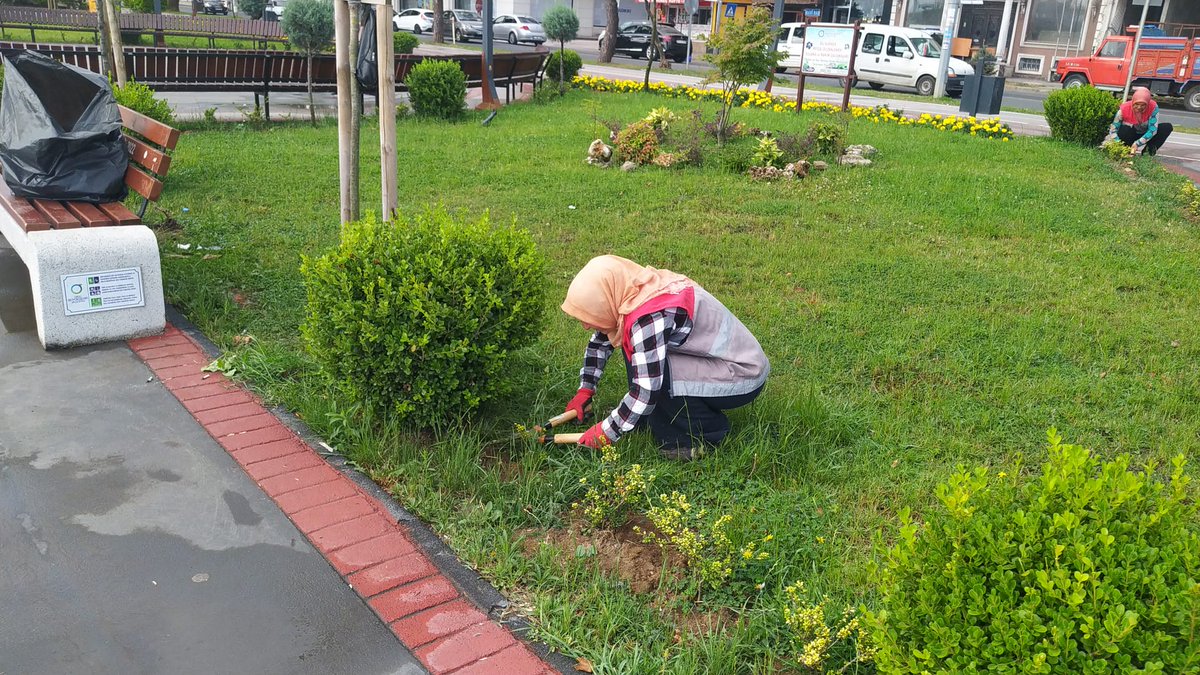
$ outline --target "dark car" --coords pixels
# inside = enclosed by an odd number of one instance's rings
[[[224,0],[204,0],[203,5],[203,10],[205,14],[218,14],[228,15],[229,9]]]
[[[652,27],[648,21],[622,23],[617,32],[614,51],[634,57],[658,58],[659,52],[650,45]],[[689,40],[687,36],[669,24],[659,23],[657,28],[660,48],[664,50],[667,56],[676,62],[683,62],[687,57]],[[606,34],[602,32],[598,44],[602,50]]]

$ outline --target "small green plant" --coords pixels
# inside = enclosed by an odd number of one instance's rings
[[[1186,212],[1194,219],[1200,219],[1200,189],[1193,183],[1189,180],[1185,180],[1180,191],[1180,197],[1182,201]]]
[[[760,6],[751,6],[741,20],[726,24],[720,33],[713,35],[708,42],[709,51],[703,58],[713,64],[714,70],[705,78],[705,82],[720,84],[722,92],[721,105],[716,124],[718,141],[722,143],[729,136],[725,133],[730,123],[729,115],[735,103],[736,93],[740,87],[766,79],[774,71],[782,57],[782,53],[771,50],[776,40],[777,26],[770,11]]]
[[[361,402],[373,411],[424,427],[434,427],[467,414],[504,389],[510,352],[530,343],[540,332],[545,301],[544,262],[528,232],[511,227],[494,227],[486,216],[474,222],[462,222],[439,209],[408,218],[398,216],[391,222],[381,222],[373,215],[342,227],[340,246],[318,258],[305,258],[301,270],[307,292],[307,314],[301,331],[312,354],[351,401]]]
[[[759,141],[752,158],[752,166],[764,167],[769,166],[780,168],[784,167],[783,154],[775,139],[770,137],[762,137]]]
[[[412,54],[416,48],[420,44],[420,40],[414,35],[408,32],[395,32],[393,35],[393,45],[395,54]]]
[[[837,156],[841,155],[846,146],[846,130],[843,125],[831,122],[815,122],[809,127],[808,136],[811,146],[818,155]]]
[[[1118,140],[1110,140],[1104,142],[1100,147],[1101,152],[1109,159],[1115,161],[1126,161],[1132,159],[1133,155],[1133,151],[1132,147],[1123,143]]]
[[[1174,460],[1167,482],[1159,481],[1155,465],[1133,473],[1127,455],[1104,463],[1082,447],[1064,444],[1055,430],[1049,430],[1049,457],[1039,477],[1023,483],[1017,480],[1020,467],[993,475],[986,469],[960,470],[936,490],[943,509],[929,513],[926,524],[918,525],[907,511],[902,512],[898,543],[889,550],[880,577],[881,607],[867,616],[879,649],[877,660],[881,673],[968,672],[1096,673],[1107,672],[1184,673],[1200,669],[1200,581],[1200,535],[1195,528],[1198,509],[1181,456]]]
[[[580,55],[573,50],[563,50],[551,53],[547,59],[544,72],[546,77],[557,84],[560,80],[560,60],[561,64],[562,81],[570,84],[583,65]]]
[[[586,487],[586,494],[582,499],[572,504],[572,509],[580,513],[593,528],[606,526],[613,527],[623,524],[628,517],[630,510],[648,502],[648,491],[656,478],[655,473],[646,474],[640,464],[634,464],[623,470],[619,466],[620,455],[616,450],[616,446],[609,444],[602,452],[602,466],[599,478],[593,484],[585,478],[580,478],[580,484]]]
[[[243,120],[243,124],[247,125],[255,129],[260,129],[266,127],[266,119],[260,106],[256,104],[253,108],[241,110]]]
[[[677,120],[677,116],[669,109],[665,107],[651,109],[651,112],[643,119],[661,132],[665,133],[669,130],[671,125]]]
[[[649,164],[658,153],[661,140],[658,130],[651,123],[644,120],[640,120],[627,126],[618,133],[615,142],[615,154],[618,161],[631,161],[639,165]]]
[[[793,659],[802,667],[821,673],[845,673],[852,665],[872,663],[876,651],[871,641],[871,637],[853,607],[846,607],[832,626],[827,620],[828,597],[814,604],[806,600],[806,585],[798,580],[784,589],[782,615],[794,649]],[[839,656],[850,650],[854,655],[843,659],[840,668],[835,669]]]
[[[1057,90],[1048,96],[1044,103],[1045,118],[1050,128],[1051,137],[1092,147],[1099,145],[1106,135],[1119,106],[1118,102],[1110,93],[1096,89],[1090,86]]]
[[[466,81],[465,74],[457,62],[425,60],[413,67],[405,81],[409,89],[410,101],[415,115],[419,117],[455,121],[463,117],[466,95]]]
[[[745,141],[727,143],[720,147],[716,154],[716,161],[723,171],[738,174],[746,173],[754,164],[755,146]]]
[[[575,39],[579,29],[579,21],[578,17],[572,8],[561,4],[557,4],[544,11],[542,22],[547,39],[559,42],[560,48],[556,66],[558,83],[561,94],[565,89],[566,83],[570,82],[566,73],[567,60],[565,54],[565,42]]]
[[[217,107],[211,107],[204,110],[204,122],[206,126],[212,126],[216,124],[216,115]]]
[[[281,26],[288,38],[288,45],[306,56],[307,87],[311,124],[316,125],[313,79],[313,58],[330,44],[334,36],[333,4],[331,0],[291,0],[281,19]]]
[[[111,86],[117,103],[168,125],[173,124],[174,120],[173,110],[165,100],[157,98],[154,91],[145,85],[130,79],[124,87],[118,87],[114,82]]]

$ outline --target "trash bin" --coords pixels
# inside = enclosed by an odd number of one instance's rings
[[[972,116],[985,115],[999,115],[1006,77],[975,74],[965,78],[963,92],[960,102],[960,112],[966,113]]]

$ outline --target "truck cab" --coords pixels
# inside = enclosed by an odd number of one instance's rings
[[[1131,66],[1136,30],[1132,34],[1106,37],[1092,56],[1059,59],[1055,72],[1064,89],[1090,85],[1096,88],[1118,92],[1123,90],[1132,67],[1131,86],[1147,87],[1155,96],[1182,96],[1187,110],[1200,112],[1200,41],[1181,37],[1151,36],[1143,35],[1138,51],[1136,65]]]

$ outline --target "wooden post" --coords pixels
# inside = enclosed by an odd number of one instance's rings
[[[107,18],[109,40],[112,52],[113,68],[118,87],[123,88],[126,84],[126,66],[123,53],[123,48],[121,40],[119,20],[115,11],[114,0],[100,0],[103,9]]]
[[[378,111],[380,135],[381,187],[382,219],[389,222],[393,217],[397,206],[397,149],[396,145],[395,64],[393,38],[392,9],[390,4],[380,4],[375,6],[378,50]]]
[[[350,87],[349,22],[349,8],[347,0],[334,0],[335,56],[337,86],[338,134],[340,197],[340,219],[343,224],[353,220],[350,181],[350,167],[353,161],[350,133],[351,115]]]
[[[361,89],[356,70],[359,50],[359,35],[361,28],[360,16],[362,5],[359,0],[349,0],[350,33],[348,47],[349,57],[355,65],[355,71],[350,79],[351,113],[350,133],[351,157],[349,184],[350,189],[349,200],[352,221],[360,218],[360,164],[362,102]]]
[[[811,19],[806,17],[805,22],[805,40],[801,40],[801,49],[800,56],[801,66],[798,70],[798,78],[796,98],[796,113],[798,114],[802,111],[804,88],[805,88],[806,78],[803,67],[804,55],[804,48],[807,38],[807,32],[810,28],[811,23]]]
[[[843,96],[841,110],[843,113],[848,111],[849,105],[850,94],[854,81],[854,70],[856,53],[859,41],[861,29],[861,21],[855,21],[852,28],[854,29],[848,66],[848,72],[845,78]]]

